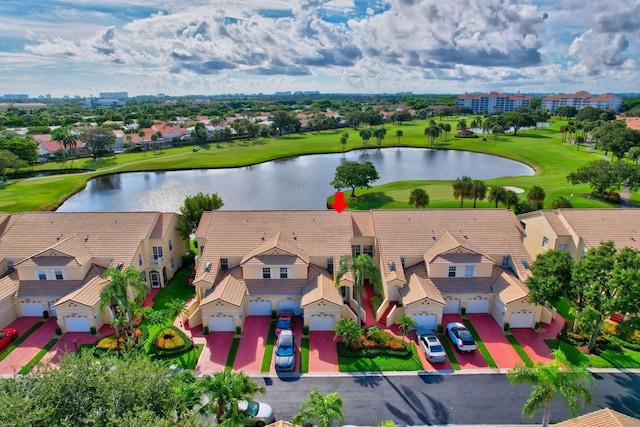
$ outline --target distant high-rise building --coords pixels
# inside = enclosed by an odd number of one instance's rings
[[[30,97],[26,94],[5,94],[4,96],[3,94],[3,99],[10,100],[28,100],[29,98]]]
[[[530,107],[531,97],[519,94],[513,95],[502,94],[494,92],[483,94],[467,94],[458,96],[457,106],[462,107],[467,107],[473,110],[474,113],[487,113],[492,114],[498,112],[512,112],[519,107]]]
[[[120,99],[124,98],[128,98],[128,92],[100,92],[99,97],[101,98]]]
[[[559,107],[568,106],[573,107],[580,110],[588,106],[605,110],[610,109],[618,113],[622,105],[622,100],[614,95],[608,94],[596,95],[592,96],[587,92],[581,91],[574,94],[559,94],[553,95],[543,98],[541,105],[541,109],[553,112]]]

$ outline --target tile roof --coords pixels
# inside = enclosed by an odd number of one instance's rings
[[[608,408],[604,408],[572,419],[554,424],[555,427],[640,427],[640,420]]]
[[[80,287],[76,290],[59,299],[53,307],[57,307],[66,302],[71,301],[89,307],[94,307],[100,302],[100,293],[102,289],[109,281],[109,279],[101,277],[105,270],[97,266],[93,266],[85,278],[84,285]]]
[[[224,275],[219,283],[205,296],[201,302],[201,306],[216,301],[223,301],[239,307],[241,306],[245,295],[249,294],[242,278],[242,268],[236,268],[229,271]]]
[[[9,297],[13,297],[17,289],[19,281],[18,273],[19,272],[15,271],[5,276],[0,279],[0,301],[2,301]]]
[[[424,263],[421,263],[406,269],[405,273],[408,278],[407,285],[400,289],[403,304],[410,304],[426,298],[438,303],[445,305],[446,303],[441,293],[435,285],[429,278]]]
[[[589,247],[597,247],[601,242],[610,240],[614,242],[617,249],[628,246],[640,250],[640,209],[560,209],[554,211],[564,223],[567,230],[573,231],[578,236],[582,238]]]
[[[326,271],[311,265],[309,273],[310,273],[310,280],[302,291],[301,306],[304,307],[312,303],[322,300],[332,303],[338,306],[342,306],[343,302],[342,298],[332,278]]]
[[[286,237],[280,232],[278,232],[269,238],[262,236],[264,243],[258,246],[252,251],[246,254],[241,260],[241,264],[244,264],[253,258],[266,253],[266,252],[270,252],[279,254],[281,250],[292,256],[298,257],[307,264],[309,261],[309,255],[297,245],[293,241]],[[294,232],[291,238],[297,241],[297,237]]]
[[[15,264],[23,266],[27,265],[32,266],[56,266],[69,265],[80,266],[91,260],[92,254],[86,246],[84,241],[76,232],[65,239],[60,241],[40,252]],[[67,261],[62,261],[67,258]]]
[[[374,237],[374,229],[371,216],[369,212],[363,211],[350,211],[350,213],[353,225],[353,233],[354,237]]]

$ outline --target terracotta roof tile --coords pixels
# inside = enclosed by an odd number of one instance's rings
[[[0,279],[0,302],[6,299],[14,296],[17,290],[19,281],[17,271],[15,271],[10,274],[6,275]]]
[[[238,307],[242,305],[244,296],[248,294],[247,289],[242,278],[242,268],[235,268],[224,275],[220,282],[202,299],[201,306],[216,301],[222,301],[227,302]]]
[[[608,408],[604,408],[569,420],[554,424],[555,427],[640,427],[640,420],[613,410]]]
[[[286,253],[300,258],[306,263],[310,262],[308,254],[294,243],[293,241],[286,237],[279,231],[269,238],[262,237],[264,240],[263,244],[259,245],[252,251],[251,251],[244,256],[241,262],[243,264],[255,257],[266,253],[267,252],[272,251],[279,254],[280,250]],[[291,239],[298,240],[294,232]]]
[[[310,281],[304,288],[302,291],[301,306],[304,307],[312,303],[322,300],[332,303],[338,306],[342,306],[343,302],[342,298],[333,280],[327,272],[316,267],[312,266],[310,269]]]
[[[94,265],[85,277],[84,283],[81,287],[58,300],[53,307],[57,307],[66,302],[70,301],[90,307],[96,306],[100,300],[100,293],[102,289],[109,281],[109,279],[103,278],[102,275],[106,269]]]
[[[421,263],[409,268],[405,272],[406,276],[408,276],[408,281],[406,286],[400,290],[403,304],[410,304],[426,298],[438,303],[445,305],[446,303],[441,293],[435,285],[429,278],[424,263]]]
[[[614,242],[617,249],[628,246],[640,250],[640,209],[560,209],[555,212],[565,224],[567,229],[574,231],[576,235],[582,238],[589,247],[597,247],[601,242],[610,240]]]

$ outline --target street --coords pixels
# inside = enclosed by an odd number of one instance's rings
[[[533,419],[522,417],[520,411],[529,394],[531,386],[525,385],[511,386],[503,374],[443,375],[414,375],[370,376],[308,377],[286,379],[262,377],[254,377],[255,382],[266,387],[266,396],[257,395],[255,400],[267,402],[273,406],[276,419],[290,420],[297,411],[299,403],[307,399],[311,390],[315,387],[323,393],[335,391],[341,393],[344,403],[343,411],[345,416],[344,424],[353,424],[361,426],[372,426],[387,419],[403,425],[482,424],[534,424],[541,421],[542,411]],[[581,414],[607,407],[635,417],[640,417],[640,377],[636,374],[618,373],[612,374],[594,374],[595,383],[592,389],[593,405],[581,407]],[[569,412],[563,400],[553,401],[551,421],[558,422],[569,418]]]

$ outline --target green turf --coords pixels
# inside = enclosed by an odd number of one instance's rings
[[[457,359],[456,355],[450,342],[448,338],[445,334],[440,334],[440,340],[443,346],[452,366],[453,370],[460,370],[461,368]]]
[[[18,373],[23,375],[31,372],[31,371],[41,360],[57,342],[58,342],[59,338],[54,338],[47,343],[23,368],[18,371]]]
[[[153,306],[155,310],[162,310],[172,299],[178,299],[182,301],[187,301],[195,296],[195,287],[188,283],[188,277],[192,270],[190,265],[189,267],[179,269],[166,287],[160,289],[154,297],[153,300]]]
[[[198,345],[197,348],[194,344],[194,347],[189,352],[173,357],[162,358],[169,365],[175,364],[181,368],[191,370],[195,370],[200,355],[204,349],[204,345]]]
[[[275,340],[275,336],[276,324],[275,320],[270,321],[270,326],[265,346],[263,359],[261,367],[261,372],[269,372],[271,367],[271,362],[273,355],[273,348]]]
[[[481,338],[471,323],[468,319],[463,319],[464,324],[471,333],[473,337],[476,342],[478,349],[481,353],[486,361],[489,367],[493,368],[497,368],[497,364],[496,364]]]
[[[305,337],[301,339],[300,352],[300,373],[307,373],[309,370],[309,346],[310,344],[309,337]]]
[[[36,330],[43,324],[44,324],[44,320],[39,321],[26,331],[22,334],[5,349],[0,355],[0,361],[4,360],[7,356],[25,340]]]
[[[622,349],[622,353],[617,353],[611,350],[604,351],[598,355],[588,355],[584,354],[568,343],[560,341],[560,349],[565,355],[571,364],[581,366],[592,368],[622,368],[635,369],[640,368],[640,352],[627,349]],[[557,340],[544,340],[549,347],[555,349],[558,344]]]
[[[403,358],[388,356],[380,356],[369,358],[360,358],[338,357],[339,369],[340,372],[373,372],[396,371],[415,371],[422,370],[423,366],[418,353],[416,347],[413,343],[409,343],[412,352],[411,356],[407,358]]]
[[[558,312],[567,322],[571,322],[573,321],[575,317],[572,311],[572,306],[570,302],[564,298],[562,299],[561,299],[556,308]]]
[[[509,333],[506,337],[522,360],[527,367],[533,367],[533,362],[528,355],[524,350],[521,345],[515,337]]]
[[[241,337],[234,337],[232,343],[227,359],[225,365],[225,371],[229,371],[230,372],[233,368],[233,366],[235,359],[239,346]]]

